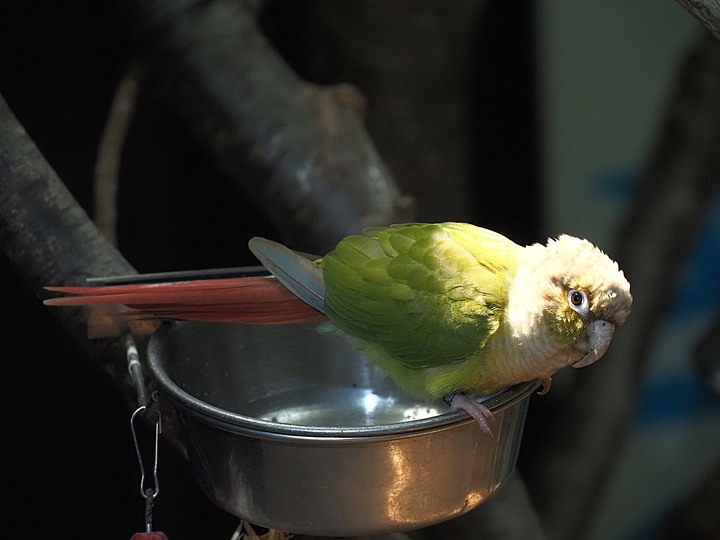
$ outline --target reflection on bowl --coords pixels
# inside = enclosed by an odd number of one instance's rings
[[[417,528],[458,516],[478,505],[502,484],[515,465],[530,394],[539,386],[535,383],[520,384],[484,400],[495,414],[492,440],[463,411],[451,411],[441,402],[427,402],[405,394],[378,368],[370,364],[340,336],[318,332],[314,325],[259,326],[203,323],[166,323],[149,342],[149,366],[163,394],[175,404],[184,427],[184,434],[194,474],[205,493],[226,511],[262,526],[298,533],[332,536],[371,535]]]

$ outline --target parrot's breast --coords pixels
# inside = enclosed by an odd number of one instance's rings
[[[519,332],[509,323],[504,325],[493,337],[488,344],[488,349],[485,361],[487,365],[487,372],[494,375],[489,377],[493,382],[501,387],[536,379],[542,379],[550,377],[560,369],[573,363],[582,357],[582,353],[569,345],[559,343],[555,334],[545,325],[530,325],[524,330],[533,329],[528,332]]]

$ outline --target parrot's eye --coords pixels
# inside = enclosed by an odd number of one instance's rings
[[[572,308],[583,316],[588,311],[589,303],[587,296],[583,291],[573,289],[568,292],[568,300]]]

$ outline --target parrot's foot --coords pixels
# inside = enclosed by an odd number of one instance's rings
[[[494,420],[494,416],[490,409],[481,403],[475,401],[462,393],[454,393],[444,396],[443,401],[454,410],[461,409],[465,411],[476,420],[480,428],[492,438],[494,437],[488,421]]]
[[[551,377],[546,377],[548,378],[541,379],[541,387],[537,392],[538,395],[544,395],[548,393],[551,387],[552,379]]]

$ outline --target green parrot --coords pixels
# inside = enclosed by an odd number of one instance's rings
[[[585,367],[604,356],[615,330],[628,317],[632,302],[629,284],[617,264],[590,242],[566,235],[524,248],[496,232],[463,223],[448,222],[435,224],[409,224],[367,229],[360,235],[346,237],[326,256],[314,260],[269,240],[253,237],[248,247],[284,287],[263,278],[236,278],[221,287],[216,279],[211,293],[196,282],[190,282],[195,289],[184,302],[177,294],[184,291],[182,284],[156,284],[148,286],[129,286],[50,289],[84,296],[51,299],[45,302],[56,305],[99,303],[120,303],[164,317],[247,322],[301,322],[323,316],[409,393],[430,398],[443,398],[450,407],[467,411],[489,435],[491,410],[473,399],[521,382],[541,379],[547,392],[553,373],[566,366]]]

